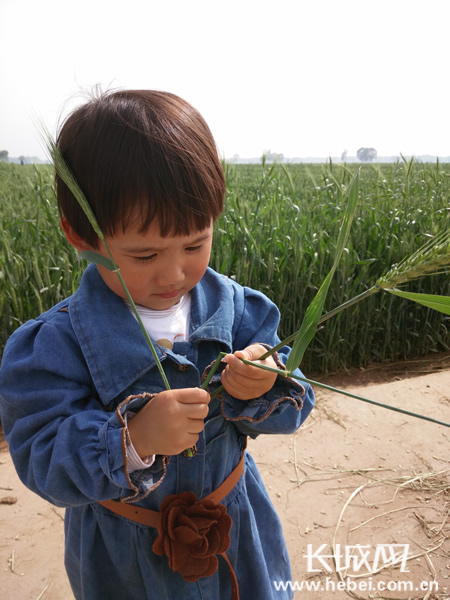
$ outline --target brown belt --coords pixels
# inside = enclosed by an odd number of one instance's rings
[[[243,452],[239,463],[219,487],[199,501],[193,492],[188,492],[167,496],[160,505],[160,512],[113,500],[99,501],[100,505],[117,514],[137,523],[156,528],[159,534],[153,545],[153,551],[159,555],[168,555],[169,565],[174,571],[178,571],[187,581],[193,582],[201,577],[210,576],[217,570],[218,564],[217,555],[221,556],[228,564],[232,593],[232,600],[239,600],[239,592],[237,578],[230,561],[225,553],[231,542],[229,532],[231,525],[231,518],[227,513],[226,507],[220,503],[236,485],[244,471],[245,452]]]

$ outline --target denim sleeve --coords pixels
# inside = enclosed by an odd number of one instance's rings
[[[233,422],[242,433],[254,437],[261,433],[269,434],[294,433],[310,413],[314,405],[314,392],[308,383],[301,383],[292,378],[279,375],[272,389],[263,396],[249,401],[238,400],[224,391],[220,395],[222,413],[225,419]],[[258,343],[270,347],[277,345],[280,341],[277,335],[280,315],[277,306],[261,293],[247,288],[242,288],[242,294],[235,293],[235,301],[237,318],[234,325],[233,350],[241,350],[254,343]],[[283,370],[290,352],[289,346],[285,346],[273,355],[278,368]],[[212,380],[211,385],[212,390],[220,384],[220,370],[226,366],[222,366]],[[302,377],[301,371],[297,369],[294,373]]]
[[[159,484],[165,473],[164,457],[160,457],[149,469],[127,474],[126,467],[127,431],[123,417],[125,406],[109,412],[95,392],[84,358],[74,336],[66,330],[43,321],[30,321],[13,334],[6,346],[0,371],[0,416],[12,458],[20,479],[30,489],[57,506],[74,506],[107,499],[137,500]]]

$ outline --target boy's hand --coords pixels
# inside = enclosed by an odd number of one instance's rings
[[[278,368],[275,362],[271,355],[263,361],[256,360],[266,352],[266,348],[259,344],[252,344],[245,349],[225,356],[223,360],[227,362],[227,366],[221,375],[221,381],[226,391],[231,395],[240,400],[248,400],[262,396],[272,388],[277,377],[277,374],[243,363],[240,358],[253,361],[265,365]]]
[[[193,446],[198,440],[198,434],[204,429],[204,420],[207,416],[210,397],[206,391],[199,388],[188,388],[163,391],[154,396],[133,418],[128,421],[128,429],[133,446],[141,458],[153,455],[176,455]]]

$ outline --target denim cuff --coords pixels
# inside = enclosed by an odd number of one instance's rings
[[[128,455],[131,441],[126,424],[125,413],[135,414],[153,398],[154,394],[144,393],[142,394],[129,396],[116,408],[115,415],[110,420],[108,430],[109,445],[116,446],[120,445],[121,453],[115,452],[108,452],[108,468],[111,478],[117,480],[118,485],[129,488],[134,493],[122,496],[121,501],[126,502],[137,502],[143,499],[161,484],[165,476],[170,457],[162,455],[156,455],[154,461],[149,467],[133,471],[128,473]],[[122,484],[125,479],[125,485]]]

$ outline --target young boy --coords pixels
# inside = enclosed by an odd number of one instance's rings
[[[212,135],[199,112],[175,95],[152,91],[122,91],[101,95],[75,111],[64,124],[56,142],[93,209],[109,247],[159,355],[171,388],[167,391],[143,335],[125,299],[116,274],[101,266],[89,265],[75,294],[16,331],[6,346],[0,372],[0,414],[15,466],[24,484],[51,503],[65,507],[66,568],[75,597],[82,600],[147,599],[220,600],[234,598],[267,600],[293,597],[291,592],[277,592],[273,582],[291,579],[289,561],[279,521],[251,455],[245,451],[246,437],[267,433],[293,433],[312,410],[314,399],[311,387],[243,363],[240,358],[255,360],[277,342],[278,310],[263,294],[240,285],[208,268],[214,222],[222,211],[225,182]],[[63,231],[75,249],[107,253],[69,190],[57,175],[57,194]],[[199,387],[208,368],[221,351],[228,353],[209,387],[210,393],[222,383],[225,390],[214,399]],[[261,363],[282,368],[290,349],[286,347]],[[194,448],[194,458],[186,449]]]

